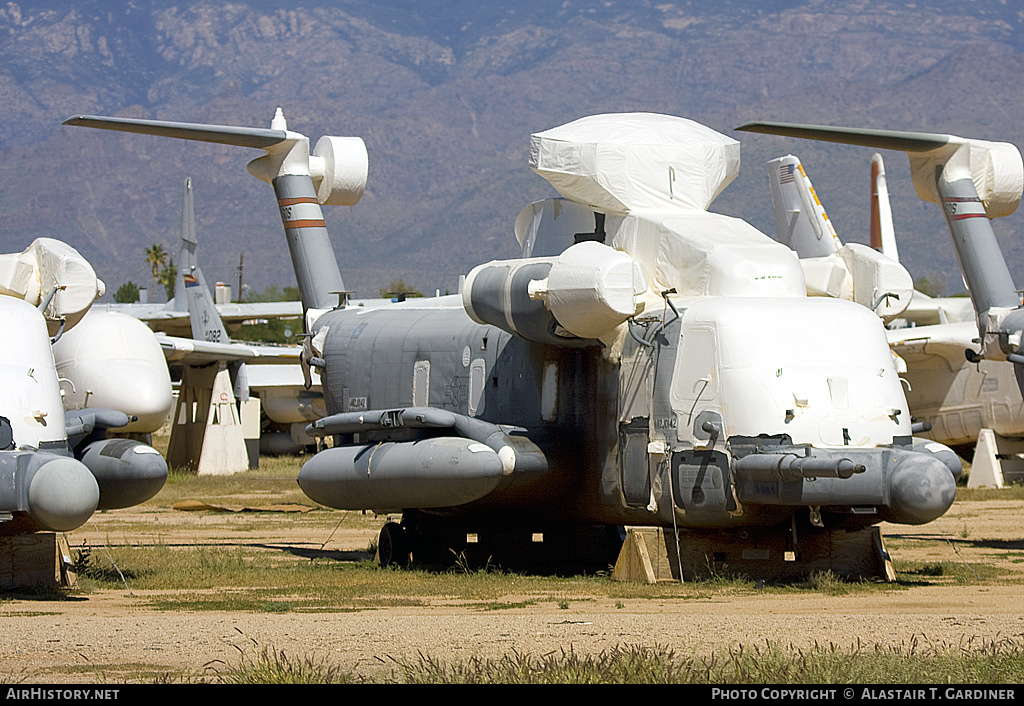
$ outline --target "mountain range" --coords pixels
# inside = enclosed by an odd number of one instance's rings
[[[0,5],[0,239],[6,252],[18,252],[39,236],[63,238],[89,259],[112,292],[125,281],[150,283],[144,250],[155,242],[176,249],[182,187],[186,175],[193,179],[201,261],[208,280],[237,284],[239,259],[244,255],[243,285],[250,291],[295,284],[271,189],[244,172],[257,151],[61,126],[70,114],[91,114],[266,127],[279,106],[293,129],[315,140],[325,133],[363,137],[371,159],[367,189],[359,205],[324,209],[347,288],[370,297],[397,278],[426,293],[457,291],[459,276],[480,262],[519,255],[511,227],[520,209],[555,192],[526,166],[530,134],[594,113],[645,111],[690,117],[742,142],[741,174],[711,209],[744,218],[770,235],[775,231],[763,163],[786,152],[799,155],[843,240],[867,242],[870,150],[732,131],[750,119],[940,132],[1024,145],[1024,11],[1002,0],[891,2],[865,0],[581,1],[308,0],[293,4],[256,0],[152,0],[59,2],[42,0]],[[935,278],[951,293],[962,289],[957,263],[939,208],[916,199],[905,155],[885,152],[901,257],[913,276]],[[994,223],[1016,282],[1024,284],[1024,246],[1019,213]]]

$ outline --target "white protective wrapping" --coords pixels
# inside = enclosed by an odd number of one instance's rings
[[[368,173],[368,156],[365,144],[360,137],[352,137],[323,136],[319,139],[313,151],[313,156],[323,160],[323,175],[317,186],[318,201],[324,205],[354,205],[360,200],[366,184]]]
[[[638,298],[646,289],[647,277],[640,263],[628,255],[597,242],[589,241],[573,245],[560,255],[552,265],[546,280],[531,282],[531,297],[541,298],[562,327],[580,338],[600,338],[607,335],[630,317],[638,313]]]
[[[529,164],[566,198],[605,211],[626,213],[637,210],[659,210],[681,208],[704,210],[737,175],[740,162],[740,146],[738,142],[693,121],[672,116],[643,113],[626,113],[589,116],[531,136]]]
[[[525,251],[552,255],[569,247],[578,236],[603,223],[603,243],[633,258],[635,266],[625,259],[618,268],[610,260],[602,271],[617,283],[611,294],[597,291],[599,265],[589,262],[589,276],[574,269],[571,277],[590,282],[579,287],[562,281],[557,288],[566,294],[564,303],[545,291],[551,310],[560,305],[559,323],[590,306],[594,321],[573,322],[583,330],[595,330],[625,316],[630,297],[636,310],[663,308],[662,293],[674,291],[681,296],[806,297],[804,274],[795,253],[740,219],[707,212],[706,208],[739,172],[740,143],[695,122],[677,117],[642,113],[595,115],[532,136],[529,165],[557,189],[568,203],[544,202],[520,213],[516,230]],[[626,281],[646,274],[646,287]],[[593,257],[609,256],[596,250]],[[601,222],[593,214],[605,214]],[[579,299],[588,299],[586,308]]]
[[[936,167],[944,166],[944,179],[948,181],[967,177],[972,180],[989,218],[1003,217],[1014,213],[1021,199],[1024,188],[1024,165],[1019,151],[1013,144],[969,139],[950,136],[950,144],[941,148],[921,153],[909,153],[912,179],[920,199],[942,206],[937,192],[935,179]]]
[[[47,238],[37,238],[22,253],[0,255],[0,294],[20,298],[36,307],[59,287],[44,312],[52,336],[56,331],[58,322],[64,318],[66,328],[70,328],[82,318],[95,299],[104,294],[104,283],[98,279],[92,266],[72,247],[60,241]]]
[[[63,382],[62,395],[65,409],[77,410],[89,407],[103,407],[124,412],[135,419],[128,426],[120,428],[119,432],[154,433],[166,422],[173,408],[172,385],[165,356],[153,331],[141,321],[125,313],[91,309],[74,328],[67,330],[52,347],[57,372]]]
[[[852,276],[853,282],[853,301],[872,310],[887,323],[904,311],[909,304],[913,294],[913,280],[908,271],[899,263],[867,246],[856,243],[850,243],[843,246],[838,253],[845,263]]]
[[[850,243],[841,247],[837,252],[825,257],[800,259],[800,263],[803,268],[809,296],[825,296],[853,301],[873,311],[887,323],[904,312],[914,295],[912,277],[901,264],[867,246],[856,243]]]
[[[613,246],[634,256],[649,271],[651,280],[649,291],[656,293],[674,288],[680,296],[806,296],[803,272],[795,253],[740,219],[703,211],[680,211],[673,213],[645,214],[641,217],[627,216],[614,234]]]
[[[44,319],[32,305],[14,297],[0,297],[0,330],[4,331],[5,345],[4,354],[0,360],[0,376],[5,381],[0,387],[0,413],[10,421],[17,446],[39,448],[41,444],[66,442],[64,412],[53,355]]]
[[[853,300],[853,280],[844,260],[836,253],[827,256],[800,258],[800,264],[803,268],[808,296],[822,296],[840,299]]]
[[[788,435],[795,444],[834,447],[890,444],[894,434],[910,434],[910,420],[902,388],[885,336],[885,329],[868,309],[849,302],[802,297],[769,301],[759,298],[721,297],[693,301],[682,316],[682,345],[676,359],[670,391],[670,403],[681,421],[689,419],[693,408],[720,411],[726,423],[724,436]],[[691,424],[677,425],[678,440],[694,442]]]

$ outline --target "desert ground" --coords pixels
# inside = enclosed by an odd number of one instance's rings
[[[556,651],[597,652],[619,646],[641,645],[704,653],[742,645],[952,645],[1024,638],[1024,501],[997,497],[991,499],[958,500],[943,518],[922,527],[883,526],[883,535],[899,574],[896,589],[874,588],[837,593],[810,588],[787,591],[702,587],[678,594],[611,598],[596,589],[593,596],[560,601],[558,595],[520,595],[513,579],[502,610],[483,610],[478,602],[434,596],[400,605],[354,610],[263,612],[247,610],[171,610],[154,606],[154,599],[170,591],[139,590],[129,581],[86,587],[63,595],[0,594],[3,636],[0,642],[0,682],[41,683],[107,683],[204,674],[233,663],[254,646],[266,646],[294,655],[306,655],[367,672],[384,669],[396,659],[415,659],[419,653],[450,660],[517,652],[538,655]],[[172,547],[241,547],[270,555],[310,556],[327,563],[364,560],[384,518],[319,510],[302,513],[178,511],[159,496],[138,508],[98,513],[83,527],[67,535],[71,548],[162,545]],[[901,573],[901,567],[933,564],[962,567],[963,580],[933,581]],[[249,498],[265,506],[273,497]]]

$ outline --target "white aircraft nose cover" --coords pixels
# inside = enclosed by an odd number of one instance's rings
[[[692,209],[704,210],[738,174],[741,148],[738,142],[698,123],[679,117],[645,113],[625,113],[589,116],[531,136],[529,166],[553,185],[564,197],[606,211],[625,213],[639,210]]]
[[[4,354],[0,358],[0,414],[10,421],[18,447],[39,447],[42,443],[66,441],[64,413],[48,334],[43,316],[31,305],[14,297],[0,296],[0,328],[4,336]]]

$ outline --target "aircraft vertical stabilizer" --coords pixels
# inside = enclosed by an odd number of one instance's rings
[[[842,245],[832,224],[798,158],[790,154],[767,162],[766,167],[770,183],[778,240],[792,249],[802,258],[811,257],[825,257],[837,252]]]
[[[1009,360],[1014,363],[1018,384],[1024,392],[1024,352],[1021,347],[1021,337],[1024,332],[1024,310],[989,219],[1013,214],[1019,204],[1024,188],[1024,162],[1015,145],[963,138],[953,135],[764,122],[749,122],[735,129],[877,148],[905,151],[910,159],[911,175],[919,198],[942,206],[961,268],[976,313],[982,351],[968,351],[969,359]]]
[[[871,165],[870,237],[870,243],[871,247],[898,262],[899,259],[883,160],[880,154],[876,153],[872,156]]]
[[[228,342],[229,338],[197,262],[196,252],[197,244],[194,211],[194,204],[191,179],[187,177],[185,181],[181,216],[179,268],[178,274],[180,290],[187,300],[193,338],[209,342],[222,343]]]
[[[886,323],[904,312],[912,297],[912,277],[899,263],[859,243],[842,244],[799,159],[791,154],[766,163],[777,229],[777,238],[797,253],[803,268],[808,295],[852,300],[874,311]]]

